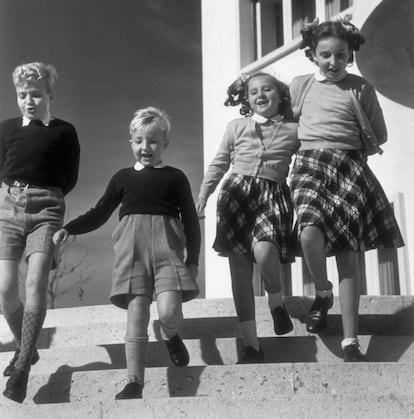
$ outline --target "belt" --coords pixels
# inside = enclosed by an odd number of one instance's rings
[[[7,186],[12,187],[28,188],[41,189],[48,189],[48,187],[47,186],[43,186],[35,185],[17,180],[12,179],[8,178],[4,178],[3,181]]]

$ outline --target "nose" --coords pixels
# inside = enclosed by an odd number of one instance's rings
[[[335,56],[331,56],[329,62],[329,63],[331,66],[335,66],[337,61],[336,57]]]
[[[143,146],[142,148],[147,151],[148,150],[150,150],[150,142],[148,140],[144,140],[143,142]]]

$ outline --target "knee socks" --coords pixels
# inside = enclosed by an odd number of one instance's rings
[[[148,343],[148,337],[135,337],[125,336],[125,349],[128,378],[129,381],[139,381],[143,387],[144,385],[144,380],[146,359],[147,355]]]
[[[38,337],[42,328],[46,313],[46,308],[40,309],[28,309],[27,306],[23,314],[23,319],[21,336],[20,355],[15,365],[16,369],[28,372],[30,369],[32,357],[35,350]]]
[[[281,292],[275,293],[269,293],[268,291],[268,304],[271,311],[275,308],[278,307],[283,307],[284,303]]]
[[[163,319],[163,321],[162,322],[160,318],[160,332],[161,336],[164,341],[170,340],[172,338],[177,334],[178,330],[178,328],[183,318],[183,315],[181,310],[177,310],[177,312],[171,317],[167,319]]]
[[[22,328],[24,308],[23,304],[21,304],[17,310],[13,313],[9,314],[3,314],[6,321],[14,337],[15,342],[17,351],[18,350],[20,350],[21,336],[22,332]]]

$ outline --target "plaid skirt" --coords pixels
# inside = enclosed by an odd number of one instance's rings
[[[217,232],[213,247],[221,256],[226,256],[230,253],[248,254],[252,255],[255,244],[260,241],[268,241],[275,244],[278,248],[281,262],[285,264],[294,260],[291,254],[290,243],[293,220],[293,206],[291,200],[289,187],[284,182],[280,183],[260,178],[231,173],[224,181],[218,197],[217,208]]]
[[[293,201],[297,216],[295,227],[296,247],[300,248],[299,239],[301,232],[305,226],[317,226],[324,232],[326,243],[326,252],[328,256],[334,255],[343,250],[362,252],[380,247],[389,248],[402,247],[404,243],[391,206],[380,184],[366,162],[366,158],[357,150],[349,150],[316,149],[298,152],[291,175],[291,186]]]

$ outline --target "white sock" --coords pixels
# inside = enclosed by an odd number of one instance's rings
[[[278,307],[283,307],[284,303],[283,298],[281,292],[277,292],[279,293],[267,293],[268,295],[268,304],[271,311],[275,308]]]
[[[348,346],[352,344],[357,344],[359,348],[359,343],[358,338],[346,338],[342,340],[341,345],[341,346],[343,350],[346,346]]]
[[[240,322],[239,324],[245,346],[249,346],[253,347],[256,351],[260,351],[260,347],[257,335],[256,324],[255,320],[252,320],[248,321]]]

